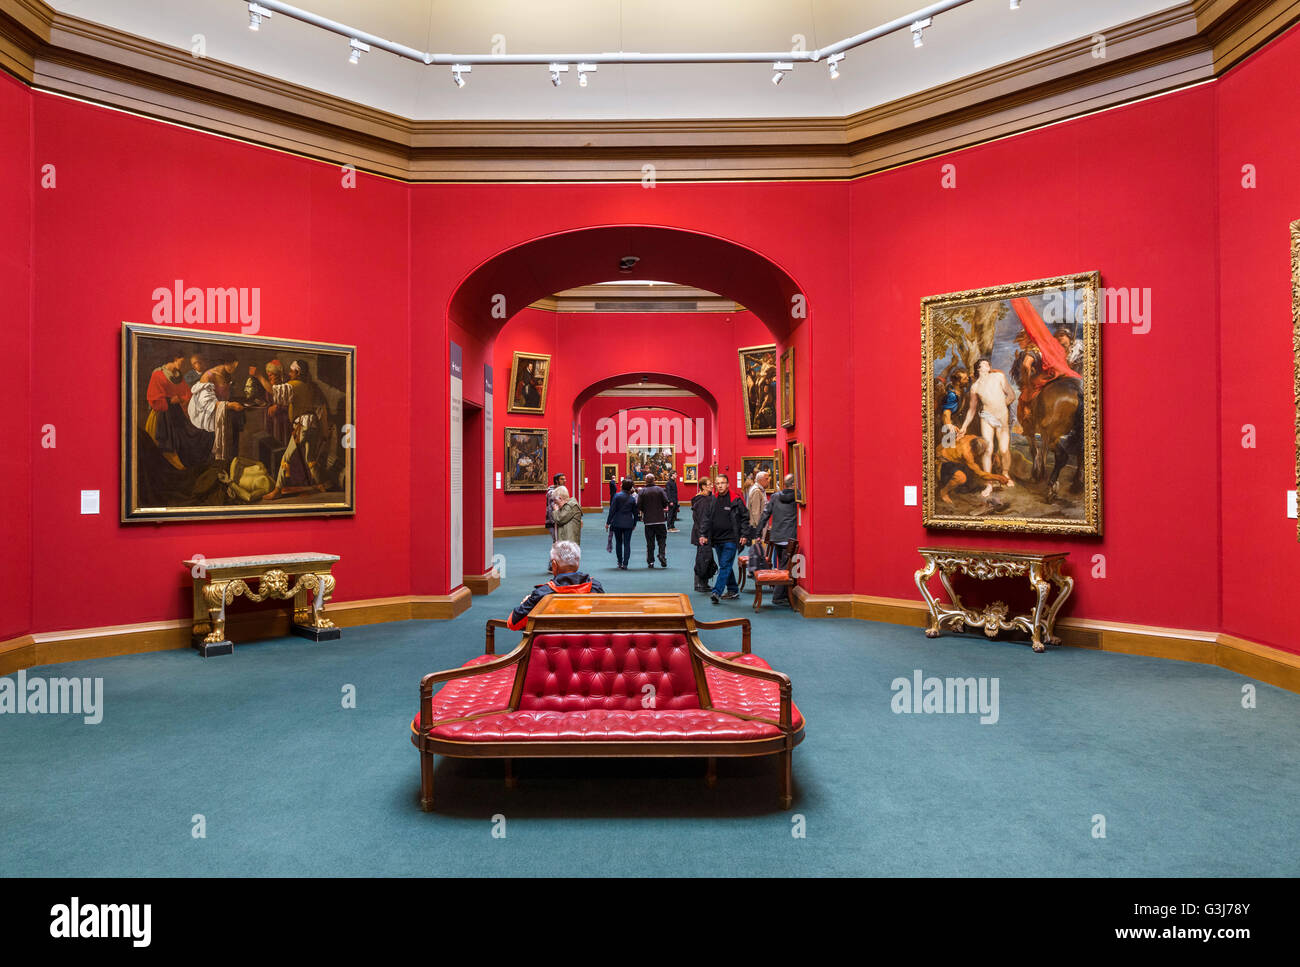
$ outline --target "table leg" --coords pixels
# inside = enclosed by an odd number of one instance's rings
[[[229,581],[209,582],[203,586],[202,593],[208,615],[209,633],[195,645],[202,657],[210,657],[233,654],[233,643],[225,637],[225,606],[228,601],[233,599],[235,591]]]
[[[1048,577],[1057,588],[1057,596],[1047,612],[1045,619],[1045,632],[1048,643],[1055,645],[1060,644],[1060,637],[1054,635],[1054,625],[1058,613],[1067,598],[1071,595],[1074,584],[1074,578],[1061,573],[1059,562],[1049,569]]]
[[[928,610],[927,623],[925,631],[926,636],[931,638],[938,637],[940,633],[939,624],[939,614],[936,601],[929,589],[927,583],[930,578],[935,574],[937,567],[934,561],[927,558],[924,567],[916,571],[914,577],[916,585],[927,605]]]
[[[1038,563],[1030,564],[1029,580],[1037,595],[1037,599],[1032,621],[1032,650],[1039,653],[1045,651],[1043,618],[1050,585],[1048,581],[1044,579],[1042,565]],[[1046,637],[1051,638],[1049,633]]]
[[[320,573],[308,576],[315,580],[305,581],[295,595],[294,612],[294,623],[291,629],[295,635],[316,641],[340,639],[342,633],[324,613],[324,604],[331,597],[336,581],[330,573]]]

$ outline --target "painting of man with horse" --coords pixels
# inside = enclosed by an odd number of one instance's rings
[[[924,520],[925,526],[1034,532],[1101,534],[1099,370],[1100,332],[1097,321],[1098,273],[1091,272],[922,299],[924,466],[925,471]]]

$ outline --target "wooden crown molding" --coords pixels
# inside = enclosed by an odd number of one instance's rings
[[[351,163],[362,170],[411,182],[639,181],[643,164],[655,163],[657,179],[679,181],[849,179],[1216,78],[1300,19],[1300,0],[1191,0],[1105,31],[1106,57],[1094,57],[1092,38],[1083,38],[953,82],[844,117],[782,119],[539,121],[414,121],[135,36],[55,10],[42,0],[0,0],[0,66],[33,87],[332,163]]]

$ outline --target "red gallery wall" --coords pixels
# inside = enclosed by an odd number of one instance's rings
[[[5,410],[4,499],[3,635],[180,618],[189,612],[184,556],[312,548],[341,552],[338,599],[447,593],[448,339],[464,348],[466,398],[480,396],[483,363],[494,366],[497,466],[502,426],[539,424],[505,411],[512,348],[552,351],[558,362],[544,423],[568,446],[574,396],[631,352],[630,371],[648,364],[621,317],[583,316],[581,327],[536,310],[448,327],[451,297],[474,268],[511,247],[553,233],[601,225],[659,225],[716,235],[757,252],[783,269],[808,297],[810,317],[790,333],[800,371],[794,436],[808,446],[810,505],[804,519],[813,591],[913,598],[917,545],[938,542],[1068,549],[1078,586],[1070,615],[1235,634],[1296,650],[1285,582],[1298,553],[1293,522],[1283,517],[1285,490],[1295,485],[1286,222],[1300,216],[1293,75],[1300,39],[1294,30],[1220,81],[855,181],[778,184],[411,185],[362,176],[355,191],[341,188],[339,169],[35,92],[0,77],[2,130],[33,133],[0,142],[0,209],[6,216],[0,275],[20,322],[11,334],[31,364],[10,377],[13,399]],[[261,286],[264,334],[359,344],[358,505],[356,518],[126,526],[118,523],[120,322],[149,321],[152,289],[178,278],[194,285]],[[1153,317],[1145,335],[1112,320],[1102,336],[1105,537],[1073,540],[924,530],[919,507],[903,507],[903,486],[921,484],[919,298],[934,294],[1097,268],[1105,285],[1151,290]],[[742,312],[731,323],[754,334],[719,331],[715,350],[675,342],[671,370],[712,389],[719,401],[719,452],[763,452],[737,434],[740,400],[735,346],[773,341],[763,323]],[[497,495],[496,525],[536,523],[537,514]],[[22,322],[29,231],[34,280],[30,338]],[[101,490],[102,514],[79,515],[79,490]],[[36,167],[57,165],[57,189],[36,190]],[[54,424],[59,446],[43,450],[36,427]],[[1258,188],[1240,188],[1242,164],[1257,165]],[[1257,427],[1257,447],[1241,448],[1241,425]],[[955,164],[957,188],[941,188],[942,165]],[[1104,555],[1106,578],[1091,576],[1096,554]]]
[[[608,487],[602,480],[601,465],[608,464],[616,465],[619,480],[628,472],[626,441],[619,439],[620,414],[626,414],[627,438],[636,442],[634,418],[640,421],[647,435],[653,430],[660,433],[658,442],[674,446],[675,476],[683,476],[683,465],[688,462],[700,464],[706,474],[711,458],[713,413],[705,401],[696,396],[665,397],[628,395],[592,398],[582,409],[580,424],[582,451],[589,481],[583,492],[583,505],[595,507],[608,500]],[[687,420],[691,428],[689,441],[698,454],[694,458],[685,452],[681,443],[673,434],[672,427],[680,425]],[[679,496],[685,504],[694,493],[694,486],[682,484],[679,479]],[[602,441],[614,444],[612,452],[601,452]]]
[[[854,318],[868,349],[856,354],[853,484],[859,503],[856,587],[879,595],[915,598],[916,547],[929,543],[1066,549],[1077,584],[1069,614],[1173,628],[1214,629],[1218,623],[1218,542],[1214,520],[1218,488],[1214,348],[1216,342],[1214,85],[1205,85],[860,180],[852,184]],[[1085,539],[925,530],[920,507],[903,507],[903,487],[921,484],[919,301],[925,296],[1099,269],[1103,286],[1150,288],[1153,320],[1145,335],[1111,319],[1104,327],[1101,340],[1104,537]],[[956,188],[943,188],[943,165],[955,165]],[[1105,579],[1092,577],[1094,555],[1104,555]]]
[[[1300,554],[1295,521],[1286,517],[1286,491],[1296,488],[1296,410],[1292,388],[1293,366],[1289,223],[1300,219],[1300,91],[1296,84],[1300,32],[1294,29],[1226,75],[1217,85],[1219,154],[1216,169],[1219,208],[1220,338],[1222,477],[1221,502],[1223,631],[1300,653],[1294,606]],[[1249,442],[1249,426],[1254,428],[1254,448],[1243,445]],[[1252,166],[1255,188],[1249,185],[1247,165]]]
[[[57,449],[33,448],[32,517],[37,544],[30,561],[35,594],[33,629],[48,631],[180,618],[189,615],[189,575],[179,563],[189,556],[315,550],[339,553],[337,600],[405,594],[411,534],[407,523],[411,397],[408,343],[407,187],[398,183],[362,175],[353,189],[344,188],[340,169],[40,93],[36,93],[35,157],[57,166],[58,189],[37,193],[35,240],[36,287],[32,350],[32,423],[57,426]],[[151,322],[152,291],[177,279],[194,286],[261,287],[261,335],[358,344],[357,514],[354,518],[119,524],[119,403],[121,322]],[[83,488],[101,491],[101,514],[80,516],[78,494]]]
[[[41,446],[41,437],[31,415],[31,244],[33,196],[38,184],[38,173],[32,159],[32,94],[25,86],[0,73],[0,227],[0,289],[5,307],[6,361],[6,401],[0,412],[0,545],[0,642],[31,632],[32,606],[31,464],[33,449]],[[72,375],[64,360],[51,360],[50,371]]]

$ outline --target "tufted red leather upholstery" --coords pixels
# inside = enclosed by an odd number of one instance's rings
[[[519,711],[547,711],[570,712],[596,709],[640,711],[647,696],[644,685],[653,685],[654,711],[698,709],[699,703],[686,637],[679,632],[642,632],[614,634],[551,633],[534,636]]]
[[[778,722],[780,715],[780,698],[777,683],[764,681],[727,670],[707,666],[705,671],[711,703],[714,709],[764,717]],[[720,656],[741,664],[757,668],[770,669],[768,663],[756,655],[748,654],[721,653]],[[792,701],[792,727],[798,729],[802,724],[802,715]]]
[[[508,707],[516,668],[512,666],[499,670],[446,682],[433,696],[432,705],[433,721],[440,721]],[[482,655],[464,663],[463,667],[475,666],[493,660],[498,656]],[[412,723],[418,731],[420,725],[420,717],[418,713]]]
[[[593,708],[580,711],[523,711],[489,716],[437,726],[430,732],[433,737],[446,740],[470,742],[499,741],[648,741],[701,740],[730,741],[768,738],[781,735],[776,726],[737,718],[733,715],[696,708],[671,710],[665,709],[627,711]]]

